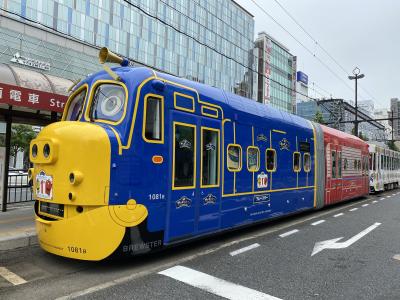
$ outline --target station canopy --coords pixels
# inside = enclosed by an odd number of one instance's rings
[[[40,112],[41,114],[62,113],[64,107],[68,97],[68,89],[74,84],[71,80],[41,73],[33,70],[21,68],[16,66],[5,64],[0,64],[0,110],[10,109],[27,113],[36,113]]]

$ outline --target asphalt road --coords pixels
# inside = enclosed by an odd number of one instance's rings
[[[0,299],[180,299],[218,299],[222,297],[235,299],[400,299],[400,288],[398,284],[400,272],[400,194],[397,190],[335,206],[319,211],[267,223],[177,247],[152,255],[117,261],[83,262],[60,258],[46,253],[35,247],[0,253],[0,274],[2,266],[27,283],[14,285],[0,276]]]

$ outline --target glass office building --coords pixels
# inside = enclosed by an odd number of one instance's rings
[[[260,32],[255,42],[255,46],[258,52],[258,68],[260,71],[258,75],[258,84],[257,101],[262,103],[269,104],[281,110],[294,113],[295,112],[296,86],[296,57],[292,55],[286,47],[266,33],[264,32]]]
[[[256,73],[257,66],[253,55],[254,47],[254,20],[252,15],[232,0],[132,0],[128,1],[116,0],[0,0],[0,7],[10,18],[23,17],[18,19],[23,22],[33,21],[32,26],[54,31],[90,46],[97,47],[107,46],[113,51],[129,58],[136,62],[179,76],[211,85],[255,99]],[[76,79],[85,75],[94,68],[89,66],[82,72],[86,74],[62,74]],[[70,55],[72,50],[68,49],[66,55]],[[43,56],[44,61],[49,60]]]

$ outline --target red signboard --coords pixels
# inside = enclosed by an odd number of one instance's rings
[[[58,112],[63,112],[63,110],[68,98],[67,96],[60,95],[52,93],[35,90],[30,89],[2,83],[0,83],[0,103],[8,104],[14,106],[19,106],[26,107],[37,110],[42,110]]]

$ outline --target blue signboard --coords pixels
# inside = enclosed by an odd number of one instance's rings
[[[297,81],[299,81],[305,84],[306,85],[308,85],[308,76],[304,73],[300,71],[297,71]]]

